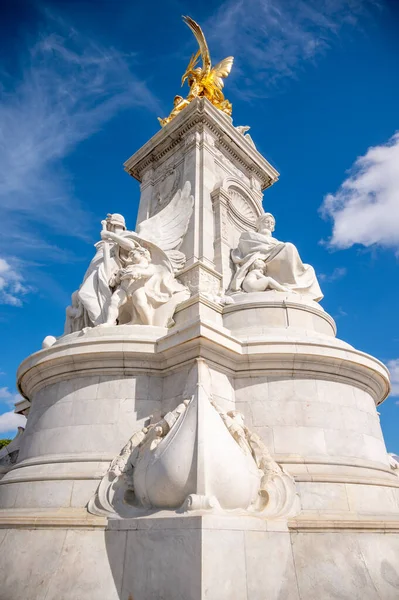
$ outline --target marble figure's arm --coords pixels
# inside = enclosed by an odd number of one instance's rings
[[[120,236],[112,232],[107,231],[103,231],[101,234],[101,238],[106,241],[112,241],[114,242],[126,250],[130,251],[136,248],[137,244],[133,241],[125,237]]]

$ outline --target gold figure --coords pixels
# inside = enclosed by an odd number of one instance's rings
[[[175,96],[174,101],[174,107],[169,116],[163,119],[159,118],[158,119],[162,127],[168,123],[196,97],[205,97],[215,106],[220,110],[230,116],[232,112],[232,105],[224,96],[222,90],[224,84],[223,79],[229,75],[232,67],[234,58],[231,56],[224,59],[212,68],[208,46],[201,28],[194,20],[187,16],[182,19],[191,29],[199,45],[199,49],[191,58],[185,73],[182,78],[182,86],[187,78],[190,91],[186,99],[181,96]],[[202,59],[202,67],[197,66],[200,55]]]

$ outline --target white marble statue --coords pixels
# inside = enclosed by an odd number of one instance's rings
[[[143,222],[137,228],[137,232],[127,231],[124,217],[119,214],[109,214],[102,224],[101,241],[95,244],[96,252],[84,277],[82,285],[72,296],[72,305],[67,309],[65,333],[72,333],[88,326],[126,324],[138,324],[168,326],[177,304],[189,296],[188,290],[175,278],[175,274],[184,266],[185,256],[178,249],[186,232],[193,208],[193,200],[190,183],[186,182],[185,186],[177,192],[169,204],[159,213]]]
[[[270,213],[266,213],[257,219],[257,231],[248,231],[241,234],[238,247],[231,252],[232,260],[236,267],[236,271],[231,283],[230,292],[237,292],[242,290],[246,292],[263,291],[270,289],[295,292],[307,296],[316,301],[320,301],[323,297],[313,267],[303,263],[295,246],[288,242],[281,242],[272,236],[275,226],[275,219]]]

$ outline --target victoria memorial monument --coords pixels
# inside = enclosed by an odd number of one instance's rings
[[[263,209],[263,193],[278,180],[278,173],[257,150],[246,126],[232,124],[232,105],[223,95],[223,84],[234,63],[230,56],[213,67],[206,41],[199,24],[184,18],[200,45],[183,76],[190,90],[186,98],[176,95],[170,115],[160,119],[161,130],[125,162],[125,171],[140,183],[141,195],[136,225],[120,214],[110,213],[100,222],[92,259],[67,308],[63,335],[44,331],[43,348],[26,358],[18,370],[18,387],[24,399],[16,409],[28,415],[26,428],[0,458],[0,600],[67,600],[397,600],[399,596],[399,481],[397,465],[387,454],[376,407],[389,395],[389,374],[384,364],[337,338],[335,322],[321,306],[323,295],[309,256],[302,257],[293,243],[284,240],[284,225]]]

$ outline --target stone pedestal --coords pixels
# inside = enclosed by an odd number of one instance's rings
[[[125,163],[126,172],[141,182],[141,197],[137,224],[156,214],[168,204],[176,190],[189,181],[194,199],[194,214],[181,248],[188,260],[180,279],[193,292],[218,293],[223,285],[226,289],[231,279],[230,249],[236,246],[240,233],[249,227],[255,227],[256,218],[262,213],[262,191],[277,181],[278,173],[231,123],[231,119],[213,106],[205,98],[197,98],[166,127],[160,131]]]
[[[23,362],[18,373],[19,389],[32,402],[26,429],[22,437],[18,461],[0,480],[1,599],[70,600],[267,600],[397,599],[399,594],[399,478],[390,467],[376,409],[389,392],[388,371],[382,363],[335,337],[335,323],[320,305],[297,294],[273,291],[231,295],[229,305],[219,302],[216,294],[225,292],[233,272],[229,256],[241,232],[253,226],[261,208],[261,190],[277,179],[277,173],[219,111],[202,99],[191,104],[126,163],[126,169],[143,183],[139,222],[158,211],[160,205],[169,202],[172,191],[190,180],[194,196],[194,214],[182,248],[189,259],[180,279],[189,286],[192,296],[177,307],[172,328],[132,325],[88,329],[59,338],[53,346],[35,353]],[[225,411],[236,409],[244,414],[247,427],[260,436],[277,463],[294,478],[299,501],[296,511],[282,518],[208,509],[153,511],[136,518],[108,518],[91,514],[87,508],[111,462],[134,432],[176,408],[183,401],[188,375],[199,358],[209,367],[211,399]]]

